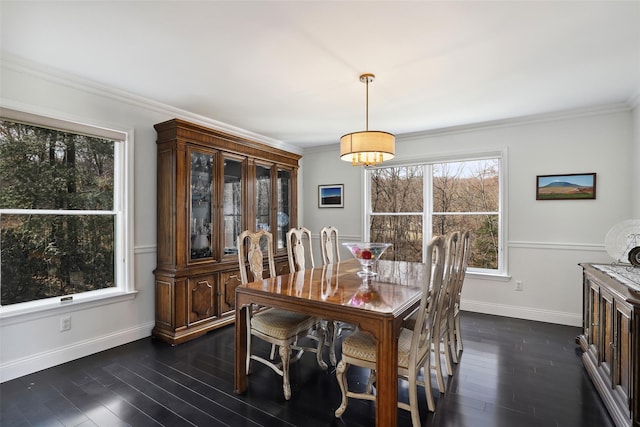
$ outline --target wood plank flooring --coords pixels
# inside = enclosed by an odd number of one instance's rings
[[[212,332],[194,341],[174,347],[148,338],[0,384],[0,425],[4,427],[21,426],[283,426],[374,426],[374,402],[351,400],[343,417],[337,420],[333,414],[339,403],[341,396],[333,367],[326,372],[318,369],[313,354],[307,354],[291,368],[293,397],[288,403],[283,397],[280,377],[261,364],[254,364],[246,395],[236,395],[233,391],[234,325]],[[427,413],[425,400],[421,401],[421,417],[424,427],[525,427],[534,426],[575,427],[614,427],[581,363],[575,337],[579,332],[579,328],[466,312],[462,313],[464,352],[444,395],[436,394],[436,413]],[[351,387],[365,387],[368,372],[357,368],[350,368],[348,377]],[[399,410],[399,426],[411,426],[408,412]],[[401,398],[407,399],[406,386],[400,383]],[[424,390],[418,395],[424,400]]]

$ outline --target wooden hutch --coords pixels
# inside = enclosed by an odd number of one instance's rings
[[[297,226],[297,178],[299,155],[243,138],[224,133],[178,119],[154,125],[157,133],[157,266],[155,270],[156,316],[152,336],[173,345],[193,339],[213,329],[234,322],[235,290],[240,282],[236,237],[245,229],[265,229],[273,234],[276,265],[280,275],[289,271],[285,244],[288,228]]]
[[[640,427],[640,283],[636,286],[635,277],[640,278],[640,270],[630,267],[601,264],[580,264],[583,269],[583,311],[583,333],[576,338],[583,352],[582,359],[588,373],[617,427]],[[631,275],[634,280],[628,280]]]

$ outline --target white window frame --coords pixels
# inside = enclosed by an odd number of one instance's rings
[[[114,268],[115,287],[13,304],[6,306],[0,306],[0,319],[4,325],[33,319],[54,314],[67,312],[133,299],[137,292],[134,286],[134,234],[133,230],[134,206],[134,197],[133,174],[134,156],[133,143],[134,133],[132,129],[126,131],[113,129],[66,119],[62,119],[5,108],[0,108],[0,117],[29,124],[115,140],[114,153],[114,203],[113,210],[104,212],[115,217]],[[21,214],[34,212],[34,210],[12,209],[3,209],[2,214]],[[37,210],[38,213],[49,214],[58,212],[54,210]],[[73,213],[80,215],[87,211],[78,211]],[[95,210],[89,213],[96,214]]]
[[[467,275],[476,278],[488,278],[506,281],[510,279],[508,271],[508,251],[505,250],[508,239],[507,234],[507,214],[506,210],[507,202],[507,148],[497,150],[472,153],[463,153],[418,159],[410,162],[397,161],[387,162],[374,167],[365,167],[363,175],[364,201],[364,215],[363,232],[364,240],[368,241],[370,237],[369,225],[371,220],[371,172],[376,169],[392,167],[419,166],[424,166],[423,207],[423,236],[427,236],[423,241],[423,258],[426,253],[426,247],[432,236],[432,200],[433,176],[431,166],[435,164],[451,162],[461,162],[478,160],[495,159],[499,160],[499,206],[498,210],[500,233],[500,238],[498,244],[498,269],[482,269],[468,266]],[[420,211],[413,213],[405,213],[409,215],[420,215]]]

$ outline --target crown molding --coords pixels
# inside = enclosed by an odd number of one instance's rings
[[[629,102],[618,102],[614,103],[564,110],[560,110],[537,114],[470,124],[403,134],[396,137],[400,140],[409,140],[420,139],[428,137],[471,132],[488,129],[499,128],[512,127],[538,123],[550,122],[562,120],[629,111],[631,108]]]
[[[134,106],[146,109],[165,115],[181,119],[240,137],[260,142],[273,147],[298,154],[302,154],[302,148],[244,129],[178,108],[129,92],[112,87],[90,79],[64,72],[54,68],[45,66],[14,55],[3,52],[0,56],[1,67],[18,73],[30,75],[40,79],[89,93],[108,98]]]
[[[498,120],[475,123],[428,130],[402,134],[396,134],[396,142],[416,140],[438,136],[452,135],[454,134],[474,132],[487,129],[498,128],[512,127],[536,123],[550,122],[562,120],[628,111],[632,109],[635,101],[636,106],[640,105],[640,92],[624,102],[613,103],[587,107],[543,113]],[[311,147],[304,149],[304,154],[307,154],[335,150],[338,143]]]

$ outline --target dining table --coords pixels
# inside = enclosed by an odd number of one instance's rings
[[[278,308],[306,314],[328,321],[340,321],[355,325],[361,330],[370,333],[376,341],[376,426],[392,427],[397,425],[398,377],[397,373],[398,353],[398,339],[404,320],[418,308],[424,286],[427,263],[379,260],[374,267],[375,277],[362,278],[356,273],[362,268],[357,260],[351,259],[345,261],[311,268],[241,285],[236,288],[235,337],[235,392],[241,394],[247,391],[248,381],[245,365],[247,353],[247,311],[253,305]]]

